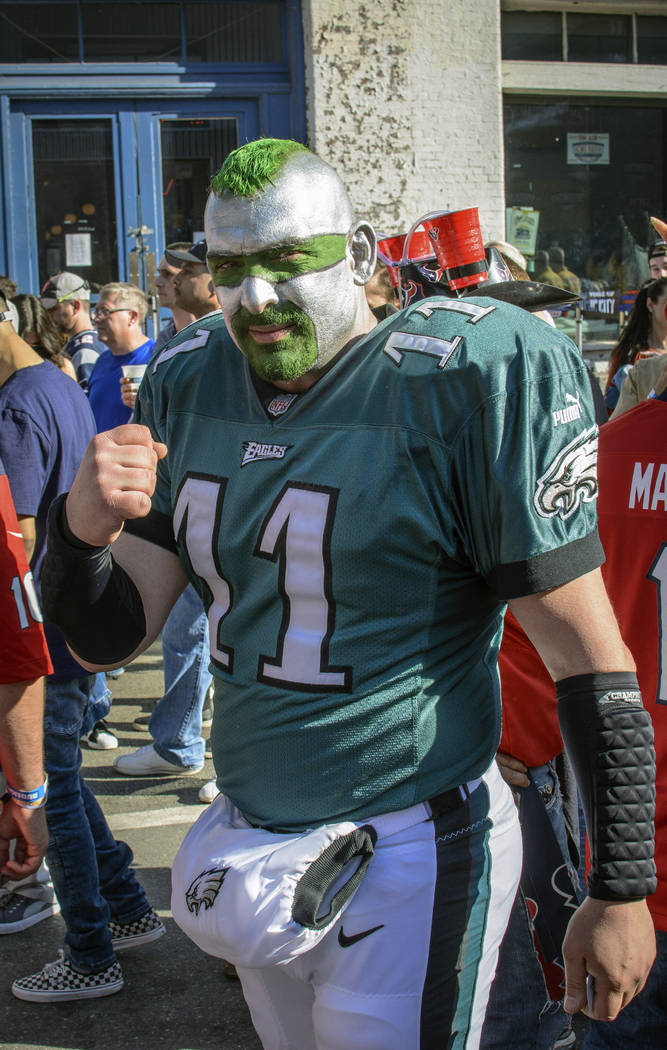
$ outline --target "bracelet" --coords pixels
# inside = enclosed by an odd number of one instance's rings
[[[6,791],[10,798],[18,805],[25,808],[40,808],[44,806],[46,802],[48,782],[48,776],[45,776],[43,784],[38,788],[27,791],[20,790],[13,787],[8,783],[6,785]]]

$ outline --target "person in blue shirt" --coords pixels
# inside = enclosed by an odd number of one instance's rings
[[[92,313],[100,338],[109,348],[99,356],[90,377],[88,393],[98,432],[129,422],[133,411],[122,402],[120,382],[123,366],[147,364],[151,357],[154,341],[146,338],[143,327],[149,303],[144,293],[133,285],[125,283],[110,283],[102,287],[98,301]]]

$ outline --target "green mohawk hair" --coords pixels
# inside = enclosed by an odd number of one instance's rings
[[[264,138],[249,143],[235,150],[227,157],[219,171],[211,180],[210,190],[219,197],[226,191],[234,196],[253,197],[262,192],[268,183],[273,183],[276,176],[290,157],[299,152],[311,153],[307,148],[294,140]]]

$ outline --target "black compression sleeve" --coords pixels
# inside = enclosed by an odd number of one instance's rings
[[[591,870],[588,882],[589,896],[603,900],[622,901],[641,899],[656,890],[656,871],[654,861],[655,767],[652,722],[643,706],[636,676],[628,671],[574,676],[557,683],[558,711],[563,740],[574,768],[585,814],[591,850]]]
[[[49,511],[47,551],[41,575],[42,602],[45,617],[59,627],[69,645],[82,659],[95,664],[119,664],[135,650],[146,635],[146,623],[142,601],[135,584],[125,571],[114,562],[110,547],[95,547],[82,543],[71,533],[65,517],[65,494],[54,500]]]

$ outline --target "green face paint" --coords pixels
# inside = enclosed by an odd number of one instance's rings
[[[345,257],[347,237],[343,234],[324,234],[297,243],[270,247],[254,254],[234,256],[209,255],[208,263],[214,285],[227,287],[241,284],[246,276],[260,277],[273,285],[301,275],[326,269],[342,261]]]
[[[242,307],[235,314],[232,323],[233,333],[242,351],[247,358],[254,372],[268,382],[295,380],[306,372],[315,364],[317,357],[317,341],[314,325],[308,315],[289,302],[281,305],[266,307],[260,315],[253,314]],[[274,342],[258,342],[250,331],[251,327],[257,330],[276,328],[287,328],[287,332]]]

